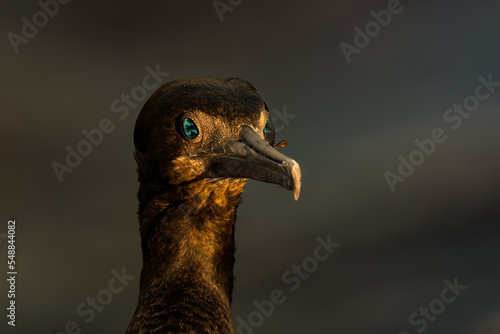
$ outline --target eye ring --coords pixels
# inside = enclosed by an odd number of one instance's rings
[[[187,138],[191,140],[194,140],[199,137],[200,133],[200,131],[198,127],[193,119],[188,117],[184,117],[181,122],[181,128],[183,135]]]
[[[266,125],[263,131],[263,134],[266,135],[269,131],[271,127],[271,121],[270,116],[267,120]]]

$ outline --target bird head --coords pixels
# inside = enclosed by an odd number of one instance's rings
[[[207,78],[174,80],[160,87],[146,102],[137,119],[134,132],[135,154],[138,165],[139,181],[159,190],[167,186],[176,186],[203,180],[216,182],[220,181],[253,179],[278,184],[284,188],[293,191],[295,199],[299,197],[301,182],[300,167],[294,160],[280,153],[273,147],[275,139],[275,129],[267,107],[254,86],[247,81],[236,78],[223,79]]]

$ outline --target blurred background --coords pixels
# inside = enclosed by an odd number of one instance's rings
[[[17,327],[11,328],[2,314],[1,333],[123,333],[134,311],[138,295],[141,254],[137,219],[136,178],[132,133],[136,117],[151,91],[141,87],[149,69],[170,73],[156,78],[163,83],[184,77],[241,77],[254,83],[266,101],[278,128],[277,140],[288,139],[289,146],[280,150],[301,163],[303,186],[299,201],[280,186],[249,181],[238,214],[236,233],[237,244],[233,314],[236,333],[392,333],[487,334],[500,333],[499,197],[500,193],[500,86],[480,87],[479,77],[500,83],[499,2],[400,0],[332,2],[322,1],[122,1],[118,2],[74,1],[65,4],[43,1],[2,1],[0,55],[2,106],[0,129],[2,189],[0,244],[7,273],[7,219],[17,219]],[[97,129],[105,118],[112,125],[99,144],[79,149],[91,151],[58,177],[54,170],[54,162],[66,165],[66,154],[87,139],[82,131]],[[415,140],[426,141],[437,127],[447,136],[429,156],[419,155]],[[276,288],[287,298],[268,315],[258,316],[255,302],[267,300]],[[341,245],[325,261],[312,260],[318,237]],[[109,283],[118,271],[129,276],[118,293],[109,293]],[[417,165],[412,173],[399,176],[400,156],[407,161],[411,155]],[[472,111],[464,117],[447,110],[466,101]],[[289,272],[295,264],[309,269],[306,279]],[[2,278],[1,309],[8,305],[6,280]],[[445,283],[459,285],[454,302],[442,302],[454,295]],[[476,104],[476,90],[489,96]],[[294,291],[288,277],[301,284]],[[112,104],[129,110],[115,113]],[[386,172],[393,173],[391,190]],[[124,95],[131,96],[129,105],[122,101]],[[375,15],[385,24],[375,23]]]

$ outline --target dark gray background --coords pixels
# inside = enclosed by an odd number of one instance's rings
[[[494,93],[455,132],[442,119],[444,111],[474,93],[479,75],[500,81],[499,2],[402,0],[403,9],[348,65],[338,43],[353,43],[355,26],[362,27],[373,18],[369,11],[386,9],[388,1],[244,1],[220,20],[211,1],[124,1],[109,3],[76,0],[60,6],[59,11],[16,55],[6,36],[10,31],[20,35],[23,15],[30,19],[40,8],[36,1],[2,1],[1,34],[2,112],[1,126],[2,233],[6,233],[7,218],[17,219],[18,274],[17,319],[16,333],[60,333],[68,321],[76,321],[84,333],[123,333],[136,306],[141,260],[135,197],[137,187],[132,137],[135,119],[143,102],[123,121],[110,109],[111,102],[141,83],[148,65],[170,73],[166,81],[188,77],[212,76],[219,77],[237,76],[254,82],[270,108],[296,115],[276,137],[289,140],[289,146],[281,151],[299,161],[303,175],[303,188],[299,202],[279,186],[249,181],[238,213],[236,281],[232,317],[247,317],[255,308],[251,302],[267,299],[274,288],[284,290],[287,299],[254,333],[413,333],[420,328],[409,325],[408,316],[440,296],[445,278],[469,286],[424,332],[430,334],[487,334],[500,332],[499,201],[500,190],[499,91]],[[399,154],[407,157],[416,147],[413,140],[428,138],[433,128],[443,128],[449,138],[392,193],[382,174],[387,170],[396,172]],[[94,129],[104,117],[112,120],[115,128],[60,184],[51,167],[53,161],[64,162],[67,144],[74,148],[83,138],[82,129]],[[284,272],[313,254],[317,237],[328,237],[343,245],[292,293],[281,277]],[[78,305],[108,286],[112,270],[125,267],[127,274],[138,276],[88,324],[75,312]],[[8,305],[2,278],[2,309]],[[6,318],[2,313],[1,333],[7,331]],[[1,238],[2,255],[6,253],[6,240]]]

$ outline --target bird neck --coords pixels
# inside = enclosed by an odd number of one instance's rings
[[[182,331],[233,333],[230,304],[233,285],[234,245],[234,222],[245,180],[201,181],[173,188],[152,196],[146,205],[141,205],[143,210],[140,214],[143,260],[138,308],[134,317],[136,322],[142,323],[142,329],[147,322],[152,326],[149,330],[161,326],[173,332]]]

